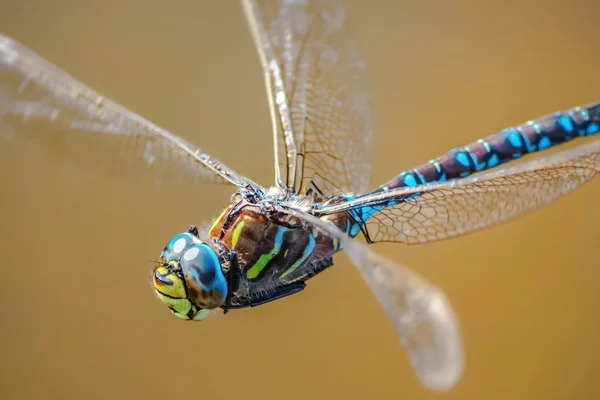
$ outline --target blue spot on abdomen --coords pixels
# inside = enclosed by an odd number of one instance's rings
[[[465,152],[461,152],[457,154],[455,158],[459,164],[460,162],[460,164],[465,167],[469,167],[470,166],[469,161],[469,159],[466,153]]]
[[[562,127],[565,131],[570,133],[574,131],[574,126],[572,120],[568,116],[564,115],[559,118],[558,122]]]
[[[406,173],[403,179],[404,184],[409,187],[412,187],[417,186],[417,183],[415,178],[414,177],[411,173]]]
[[[539,150],[543,150],[550,147],[551,145],[551,140],[547,137],[544,136],[539,140],[538,145]]]
[[[522,140],[520,134],[516,133],[511,133],[508,138],[509,141],[512,146],[516,148],[522,148]]]
[[[488,169],[489,168],[495,167],[499,163],[499,159],[497,155],[498,154],[492,154],[489,158],[487,162]]]
[[[350,232],[350,236],[354,237],[355,236],[360,232],[360,225],[356,223],[352,225]]]

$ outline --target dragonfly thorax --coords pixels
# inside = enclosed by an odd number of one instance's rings
[[[287,195],[287,190],[284,188],[279,187],[275,186],[271,186],[267,191],[266,194],[266,198],[271,201],[281,201],[285,199]]]

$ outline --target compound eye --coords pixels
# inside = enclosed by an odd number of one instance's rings
[[[212,309],[218,307],[224,303],[227,295],[227,283],[221,268],[220,262],[216,254],[208,245],[202,243],[200,244],[194,244],[186,250],[180,260],[180,264],[185,280],[188,291],[188,298],[198,307],[205,309]]]
[[[195,243],[198,243],[198,240],[194,236],[187,232],[181,233],[175,236],[168,242],[160,256],[161,260],[166,263],[179,260],[184,253],[189,247]]]

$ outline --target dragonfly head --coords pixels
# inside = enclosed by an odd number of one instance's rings
[[[168,243],[161,254],[159,263],[153,273],[153,284],[157,296],[177,317],[187,320],[202,320],[209,314],[210,310],[218,307],[224,303],[228,292],[226,279],[222,271],[219,258],[214,250],[210,246],[199,239],[191,228],[189,232],[181,233],[173,237]]]

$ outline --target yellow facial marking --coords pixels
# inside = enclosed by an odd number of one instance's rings
[[[162,302],[177,312],[174,314],[181,314],[185,316],[189,312],[192,307],[191,302],[187,299],[174,299],[163,295],[159,292],[157,292],[157,295]]]
[[[188,316],[184,314],[180,314],[177,312],[171,309],[172,314],[179,318],[183,320],[189,320]]]
[[[184,281],[176,273],[170,272],[168,268],[164,266],[156,268],[153,279],[153,283],[156,291],[172,298],[181,299],[187,298]]]

